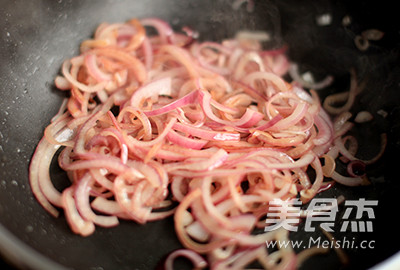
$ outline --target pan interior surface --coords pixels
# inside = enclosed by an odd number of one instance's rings
[[[97,228],[95,233],[87,238],[72,234],[63,216],[56,219],[45,212],[32,195],[28,180],[28,166],[36,146],[50,120],[56,113],[65,95],[56,89],[53,82],[60,69],[63,60],[79,53],[79,43],[92,36],[97,25],[103,22],[122,22],[131,18],[157,17],[168,21],[176,30],[186,25],[199,31],[201,39],[218,41],[233,36],[239,30],[269,30],[273,41],[265,46],[276,47],[288,44],[290,57],[318,75],[333,74],[339,78],[337,88],[348,78],[348,69],[355,65],[362,76],[370,78],[371,82],[365,94],[360,97],[357,109],[384,110],[389,114],[375,125],[373,130],[366,129],[372,136],[363,136],[364,145],[369,145],[368,138],[373,138],[375,130],[388,132],[389,142],[387,153],[379,163],[371,168],[372,186],[349,190],[338,185],[327,194],[334,197],[343,192],[349,199],[362,197],[379,200],[374,234],[359,236],[376,240],[375,250],[349,252],[357,263],[348,269],[365,269],[385,259],[396,252],[399,239],[395,231],[390,233],[391,241],[385,241],[389,234],[386,216],[390,215],[399,185],[393,174],[396,167],[394,155],[400,149],[399,64],[399,30],[385,24],[378,27],[387,27],[387,38],[367,52],[360,52],[353,44],[354,34],[368,27],[374,27],[374,19],[364,26],[366,14],[357,17],[358,11],[340,1],[322,1],[318,4],[311,1],[306,5],[296,5],[296,1],[256,1],[254,10],[249,12],[244,5],[234,10],[231,1],[160,0],[136,1],[123,0],[119,1],[103,0],[98,1],[44,0],[27,1],[17,0],[2,3],[0,26],[2,33],[0,43],[0,79],[2,83],[0,105],[0,251],[13,263],[22,268],[37,269],[156,269],[169,252],[181,247],[174,233],[173,218],[141,225],[122,220],[119,226],[111,229]],[[305,269],[320,269],[321,264],[327,269],[338,269],[340,265],[334,252],[306,263]],[[324,28],[315,24],[315,15],[330,13],[333,17],[332,25]],[[66,174],[54,165],[51,171],[57,186],[65,185]],[[342,20],[345,15],[352,15],[355,21],[353,29],[343,29]],[[376,147],[370,146],[371,152],[375,151]]]

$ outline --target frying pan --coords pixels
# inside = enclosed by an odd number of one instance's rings
[[[366,187],[348,188],[335,184],[323,197],[333,197],[343,194],[349,199],[356,198],[376,199],[379,203],[375,210],[374,232],[354,234],[348,236],[375,241],[375,248],[363,250],[350,249],[346,251],[351,259],[347,269],[365,269],[384,261],[398,251],[399,239],[396,216],[399,187],[397,176],[398,159],[396,155],[400,149],[400,107],[399,26],[394,1],[387,3],[380,1],[255,1],[254,9],[249,11],[245,3],[237,8],[232,7],[234,1],[192,0],[153,0],[141,1],[119,0],[80,1],[64,0],[2,0],[0,4],[0,83],[0,251],[5,261],[4,267],[23,269],[156,269],[168,253],[181,246],[173,233],[173,219],[168,219],[141,225],[123,220],[118,227],[109,229],[98,228],[92,236],[84,238],[71,233],[64,218],[54,219],[41,208],[32,195],[28,181],[28,164],[45,127],[56,112],[64,95],[55,89],[53,80],[58,73],[63,59],[76,55],[81,41],[91,37],[96,26],[102,22],[122,22],[134,17],[158,17],[171,23],[175,29],[188,26],[199,31],[201,40],[218,40],[231,37],[239,30],[268,30],[273,40],[264,45],[272,48],[287,45],[290,59],[299,64],[302,70],[313,72],[316,79],[331,74],[337,79],[321,96],[345,90],[348,85],[350,68],[355,68],[360,78],[368,80],[366,89],[358,98],[353,111],[368,110],[374,115],[374,121],[369,125],[357,125],[356,130],[362,146],[361,155],[370,156],[379,148],[378,134],[384,132],[388,134],[388,144],[385,154],[378,163],[367,168],[372,184]],[[333,250],[326,255],[313,257],[303,265],[302,269],[344,269]],[[385,34],[381,40],[372,42],[366,51],[360,51],[354,44],[354,37],[370,27],[382,30]],[[50,169],[56,186],[60,188],[65,185],[66,175],[55,165]],[[326,25],[316,24],[316,17],[326,14],[330,20]],[[350,24],[343,26],[343,20],[346,16],[352,20]],[[189,266],[183,262],[176,269],[184,269]],[[310,237],[299,232],[294,238]]]

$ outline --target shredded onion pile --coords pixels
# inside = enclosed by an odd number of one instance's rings
[[[291,248],[278,249],[269,254],[264,242],[288,239],[288,231],[254,232],[265,227],[265,218],[269,210],[269,202],[275,198],[288,199],[299,196],[303,202],[307,202],[334,180],[349,186],[366,184],[366,176],[355,174],[364,165],[377,160],[361,161],[356,158],[356,139],[344,136],[351,126],[347,105],[333,124],[313,89],[308,92],[297,83],[286,82],[281,78],[289,70],[289,63],[285,55],[285,49],[263,50],[259,41],[251,39],[226,40],[221,43],[196,41],[197,33],[187,27],[176,33],[168,23],[156,18],[132,19],[126,23],[100,24],[92,38],[81,43],[81,54],[65,61],[62,66],[62,75],[56,77],[55,84],[61,90],[69,91],[70,95],[45,131],[44,136],[38,145],[30,166],[30,184],[37,199],[48,212],[57,217],[61,208],[73,232],[85,236],[92,234],[97,226],[109,227],[116,226],[121,218],[143,223],[174,215],[176,233],[185,249],[173,253],[165,264],[170,268],[175,257],[184,256],[192,260],[198,268],[208,266],[214,269],[240,269],[254,261],[269,269],[297,266],[297,256]],[[50,163],[60,148],[59,166],[67,172],[71,185],[61,192],[52,185],[49,169]],[[341,176],[335,169],[335,160],[338,156],[350,163],[349,174]],[[158,35],[148,36],[146,28],[155,30]],[[310,168],[316,172],[312,180],[306,172]],[[330,106],[332,112],[343,110]],[[350,96],[358,92],[355,85]],[[319,159],[325,158],[323,167]]]

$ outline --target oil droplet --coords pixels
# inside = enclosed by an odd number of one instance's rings
[[[33,231],[33,227],[31,225],[27,225],[29,226],[26,226],[25,230],[28,234],[29,233]]]
[[[104,270],[104,268],[100,266],[94,266],[89,268],[91,270]]]

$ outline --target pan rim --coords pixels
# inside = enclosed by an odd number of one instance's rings
[[[71,269],[64,266],[45,256],[30,246],[25,243],[12,233],[5,227],[0,223],[0,255],[4,258],[5,262],[10,264],[20,269],[45,270],[64,270]]]
[[[387,258],[383,261],[380,262],[374,266],[371,267],[370,270],[382,270],[399,269],[400,267],[400,251],[399,251]]]

